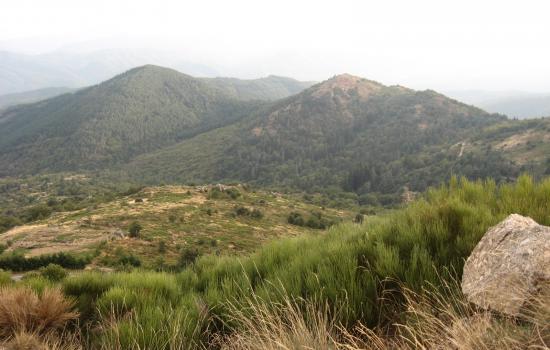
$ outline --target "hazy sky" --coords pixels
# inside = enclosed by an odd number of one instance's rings
[[[0,48],[38,53],[61,48],[74,50],[89,48],[128,47],[162,49],[176,52],[187,60],[213,66],[221,72],[242,77],[253,77],[271,74],[285,75],[308,80],[322,80],[335,74],[347,72],[390,84],[398,83],[416,88],[518,90],[550,92],[550,0],[478,0],[328,1],[265,1],[227,0],[223,1],[113,0],[2,0],[0,4]]]

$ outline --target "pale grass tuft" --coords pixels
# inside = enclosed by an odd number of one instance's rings
[[[522,318],[511,318],[478,309],[466,301],[460,290],[458,282],[452,281],[437,290],[433,287],[419,294],[404,288],[406,311],[406,321],[401,324],[395,324],[392,331],[384,333],[359,325],[350,330],[336,324],[329,307],[301,300],[296,302],[287,297],[282,304],[271,304],[254,297],[242,305],[229,304],[235,327],[233,334],[223,340],[222,350],[283,350],[306,349],[333,350],[417,350],[492,350],[509,349],[550,350],[550,288],[542,290],[528,305]]]
[[[72,311],[74,305],[73,301],[67,299],[59,289],[55,288],[46,288],[40,295],[28,287],[13,288],[5,287],[0,289],[0,339],[7,339],[23,333],[39,335],[41,336],[62,331],[69,321],[76,319],[78,317],[78,313]]]
[[[272,303],[263,301],[256,297],[239,304],[229,303],[231,322],[236,325],[236,331],[230,336],[225,339],[221,348],[228,350],[275,350],[308,349],[324,350],[343,349],[337,339],[338,329],[330,312],[330,308],[325,304],[318,304],[301,300],[297,301],[286,297],[282,303]]]
[[[73,334],[65,334],[59,337],[50,336],[46,337],[31,333],[21,332],[23,333],[18,333],[5,343],[0,345],[0,349],[11,350],[81,350],[83,349],[79,342],[79,337]]]

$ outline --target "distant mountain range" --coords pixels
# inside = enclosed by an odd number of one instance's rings
[[[0,95],[23,92],[58,86],[74,88],[95,84],[108,79],[119,73],[140,65],[151,64],[156,64],[174,68],[196,76],[209,77],[219,76],[216,70],[204,65],[184,61],[178,56],[168,52],[136,49],[103,49],[89,52],[71,52],[61,51],[37,55],[22,54],[6,51],[0,51]]]
[[[387,86],[359,77],[343,74],[314,85],[274,76],[256,80],[194,78],[171,69],[148,65],[130,70],[100,84],[32,104],[10,107],[0,115],[0,176],[69,171],[98,171],[144,183],[242,181],[260,185],[328,191],[348,191],[357,193],[363,201],[393,201],[404,187],[418,191],[447,179],[453,174],[479,178],[488,176],[507,181],[526,169],[541,174],[550,170],[550,124],[548,120],[514,121],[459,102],[433,91],[417,91],[400,86]]]
[[[498,113],[506,115],[512,118],[523,119],[545,117],[550,117],[550,94],[533,93],[529,93],[517,91],[503,92],[495,92],[476,90],[470,91],[453,91],[447,92],[449,96],[484,109],[492,113]]]
[[[20,104],[24,104],[36,102],[53,97],[70,92],[76,91],[76,88],[58,87],[52,87],[50,88],[46,88],[24,92],[2,95],[0,95],[0,110],[8,107]]]

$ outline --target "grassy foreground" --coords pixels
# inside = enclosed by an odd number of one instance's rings
[[[334,226],[324,235],[306,235],[270,243],[248,257],[203,256],[191,266],[176,274],[142,271],[110,273],[86,272],[67,277],[44,273],[14,284],[1,277],[0,314],[1,338],[13,342],[30,334],[44,342],[59,344],[66,339],[64,346],[100,349],[183,349],[200,348],[257,349],[299,349],[308,347],[317,349],[424,348],[474,349],[521,348],[548,348],[550,307],[547,298],[536,304],[537,315],[520,322],[476,311],[463,301],[457,287],[464,261],[487,229],[513,212],[529,216],[541,224],[550,226],[550,179],[534,182],[529,176],[521,176],[514,184],[497,185],[491,180],[474,182],[452,179],[447,186],[429,190],[422,199],[386,217],[369,219],[363,225],[345,224]],[[39,306],[41,300],[60,291],[65,295],[42,312],[27,312],[33,320],[21,322],[10,316],[24,311],[13,310],[15,303],[10,301],[31,298]],[[55,327],[35,328],[51,318],[50,310],[61,304],[55,315],[64,315]]]

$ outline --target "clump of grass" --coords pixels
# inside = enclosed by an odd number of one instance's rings
[[[237,304],[229,303],[230,322],[236,327],[231,335],[221,340],[221,349],[256,350],[309,349],[327,350],[340,348],[338,329],[330,308],[327,304],[319,305],[311,301],[299,300],[294,300],[288,296],[284,298],[282,303],[274,303],[260,299],[257,295]]]
[[[66,298],[60,290],[55,288],[46,288],[40,295],[28,287],[10,288],[4,287],[0,289],[0,339],[8,339],[15,336],[20,333],[30,333],[38,335],[47,335],[61,331],[68,323],[78,317],[78,313],[73,311],[74,303],[72,300]]]
[[[0,270],[0,287],[7,285],[9,285],[13,283],[10,273],[1,269]]]
[[[70,334],[66,333],[59,337],[48,337],[44,338],[33,333],[18,333],[11,339],[3,344],[0,344],[0,347],[7,350],[81,350],[82,346],[80,343],[79,334]]]
[[[189,311],[186,306],[164,309],[150,304],[123,318],[103,318],[101,326],[100,348],[107,350],[127,350],[156,349],[187,350],[200,348],[203,322],[202,318]]]

